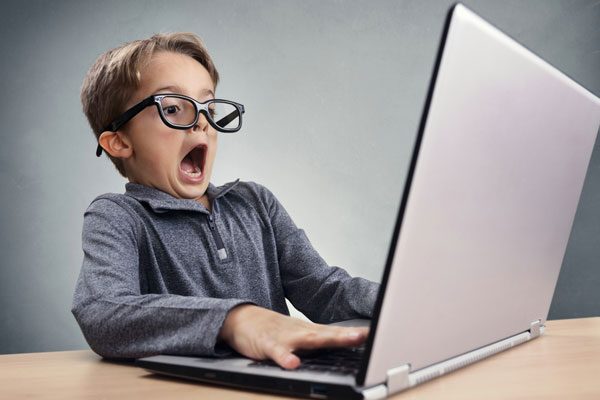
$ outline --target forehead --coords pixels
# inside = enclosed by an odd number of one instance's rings
[[[207,93],[214,93],[215,87],[208,71],[202,64],[191,57],[183,54],[171,52],[162,51],[154,54],[140,75],[140,85],[136,93],[134,101],[138,101],[158,91],[167,92],[175,92],[182,94],[201,100],[207,96]],[[162,90],[167,87],[170,90]]]

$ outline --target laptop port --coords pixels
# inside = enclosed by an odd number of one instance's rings
[[[312,384],[311,389],[310,397],[323,399],[327,398],[327,389],[322,385],[313,385]]]

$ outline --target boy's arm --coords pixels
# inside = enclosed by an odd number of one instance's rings
[[[353,278],[342,268],[329,266],[320,256],[312,246],[303,230],[298,229],[284,208],[268,189],[261,187],[263,191],[263,201],[266,202],[275,236],[282,280],[286,296],[296,308],[313,321],[321,323],[325,323],[363,317],[371,317],[379,288],[379,284],[358,277]]]
[[[72,311],[89,345],[97,353],[108,358],[135,358],[158,353],[195,355],[214,355],[219,332],[229,310],[238,305],[249,302],[242,299],[220,299],[158,294],[141,294],[136,225],[129,213],[111,200],[98,200],[91,205],[84,217],[83,236],[84,259],[74,295]]]
[[[298,229],[280,204],[266,188],[256,184],[255,189],[268,210],[270,221],[274,231],[280,267],[282,282],[286,295],[296,307],[314,321],[323,322],[370,316],[376,298],[379,285],[361,278],[352,278],[342,269],[328,266],[311,246],[303,231]],[[323,325],[307,322],[252,305],[240,305],[230,311],[223,325],[219,337],[240,353],[254,359],[270,358],[284,368],[296,368],[301,361],[294,351],[359,345],[367,339],[368,328],[352,328]]]

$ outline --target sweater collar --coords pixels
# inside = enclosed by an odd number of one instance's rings
[[[166,212],[172,210],[178,210],[197,211],[205,213],[209,213],[205,206],[198,201],[190,199],[179,199],[158,189],[140,184],[128,183],[125,186],[125,195],[132,197],[142,203],[146,203],[156,212]],[[212,183],[209,183],[206,193],[213,210],[214,210],[214,202],[219,198],[223,196],[235,187],[239,183],[239,179],[219,187],[215,187]]]

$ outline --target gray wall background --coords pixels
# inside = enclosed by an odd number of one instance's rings
[[[221,137],[213,181],[218,185],[238,178],[260,182],[272,189],[329,264],[345,266],[352,274],[379,281],[445,17],[451,1],[191,1],[26,1],[5,3],[0,19],[0,71],[2,76],[0,170],[1,196],[0,353],[51,351],[88,348],[70,312],[71,298],[82,257],[80,238],[83,213],[94,197],[105,192],[123,192],[125,182],[106,159],[94,157],[95,141],[81,110],[78,91],[88,68],[99,54],[123,43],[159,32],[186,30],[201,34],[223,78],[217,96],[243,102],[248,109],[242,134]],[[465,0],[467,5],[593,92],[600,96],[600,4],[596,1]],[[596,145],[549,317],[564,318],[600,315],[600,273],[597,268],[600,257],[600,148]]]

